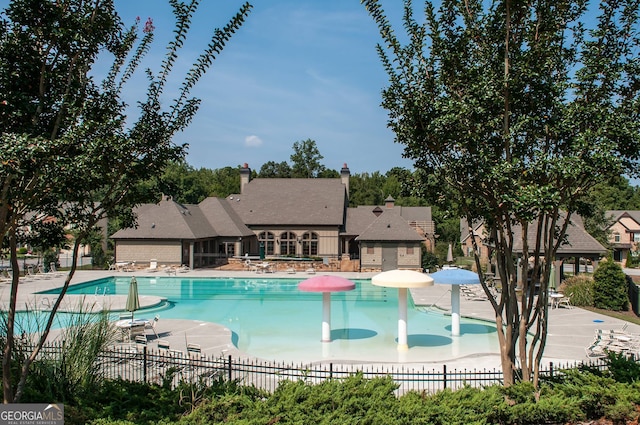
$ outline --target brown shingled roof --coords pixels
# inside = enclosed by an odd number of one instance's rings
[[[219,236],[228,237],[254,236],[253,231],[246,226],[234,210],[225,199],[210,197],[202,201],[198,206],[214,229]]]
[[[360,235],[379,217],[373,213],[376,209],[381,212],[395,214],[401,217],[406,224],[413,221],[424,221],[431,222],[431,207],[411,207],[395,206],[390,209],[385,207],[375,206],[360,206],[352,208],[348,208],[345,228],[342,234],[349,235]]]
[[[374,220],[356,239],[360,241],[420,241],[425,240],[413,228],[408,225],[407,221],[396,212],[392,210],[387,210]]]
[[[346,199],[346,188],[340,179],[262,179],[258,178],[251,181],[244,186],[242,194],[228,195],[227,200],[245,224],[249,226],[254,225],[334,225],[339,226],[343,224]]]
[[[197,205],[183,205],[171,200],[164,199],[157,204],[143,204],[136,208],[135,212],[138,218],[136,228],[122,229],[111,235],[115,239],[195,239],[218,236],[214,229],[200,210]]]

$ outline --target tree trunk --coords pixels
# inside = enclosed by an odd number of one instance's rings
[[[15,394],[11,399],[13,403],[18,403],[23,393],[30,367],[44,345],[50,332],[56,314],[69,286],[77,266],[77,255],[80,243],[83,239],[85,235],[79,235],[76,239],[74,244],[73,251],[72,264],[62,289],[53,306],[44,329],[33,351],[25,361],[21,369],[19,381],[16,388]],[[5,377],[3,372],[3,381],[5,388],[5,404],[7,401],[6,388],[11,386],[11,381],[4,381]],[[15,304],[12,309],[15,316]]]
[[[16,309],[18,285],[19,283],[19,266],[17,256],[17,244],[15,232],[11,231],[9,239],[12,271],[12,278],[9,309],[7,317],[6,343],[3,354],[2,365],[3,387],[3,404],[13,402],[13,395],[11,371],[11,365],[14,342],[14,328]]]

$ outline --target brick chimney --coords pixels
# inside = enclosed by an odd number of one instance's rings
[[[349,198],[349,187],[350,175],[350,171],[346,163],[344,163],[342,168],[340,172],[342,182],[345,186],[346,189],[347,199]]]
[[[385,207],[388,209],[393,209],[395,204],[395,200],[390,194],[385,200]]]
[[[243,194],[244,190],[244,187],[249,183],[251,176],[251,169],[249,168],[247,163],[244,163],[242,168],[240,170],[240,194]]]

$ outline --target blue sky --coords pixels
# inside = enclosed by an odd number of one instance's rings
[[[375,24],[358,0],[252,0],[254,7],[242,28],[235,35],[196,88],[194,95],[202,99],[200,110],[190,127],[175,138],[176,143],[190,144],[187,162],[195,167],[218,168],[246,163],[257,171],[266,161],[289,162],[294,142],[311,139],[315,141],[327,168],[339,170],[346,162],[353,173],[380,171],[384,173],[394,166],[412,169],[412,162],[402,157],[403,146],[393,142],[393,133],[386,127],[387,113],[380,106],[382,89],[388,81],[375,49],[379,36]],[[193,60],[204,48],[214,27],[223,27],[243,2],[239,0],[214,1],[204,0],[193,20],[191,35],[179,59],[180,65],[172,77],[179,83]],[[157,71],[174,27],[170,5],[165,0],[114,0],[125,23],[132,23],[138,15],[143,22],[150,16],[156,29],[156,40],[145,65]],[[145,81],[129,86],[126,96],[132,101],[144,95]],[[400,13],[402,2],[392,1],[395,13]]]

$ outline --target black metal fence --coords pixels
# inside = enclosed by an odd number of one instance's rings
[[[301,380],[308,383],[319,383],[328,379],[343,379],[360,372],[366,379],[383,376],[390,376],[398,386],[397,394],[403,394],[409,391],[432,393],[448,388],[454,390],[464,386],[480,387],[503,382],[502,370],[472,369],[449,369],[445,364],[440,370],[412,365],[393,364],[377,365],[322,363],[324,364],[289,364],[249,359],[226,357],[210,357],[197,353],[188,353],[131,346],[110,348],[101,354],[96,363],[96,372],[107,378],[162,384],[167,382],[174,387],[182,382],[209,384],[216,380],[236,380],[240,383],[273,392],[282,380],[296,381]],[[555,365],[551,362],[539,373],[543,377],[550,377],[565,370],[578,367],[582,364],[577,362],[569,365]],[[42,355],[62,355],[61,346],[49,345],[43,350]],[[606,368],[605,361],[596,360],[588,365],[601,369]]]

